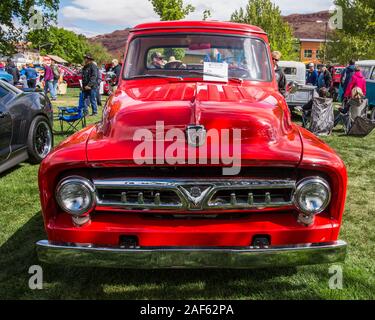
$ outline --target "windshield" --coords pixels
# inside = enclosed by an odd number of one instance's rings
[[[163,76],[196,78],[205,76],[209,65],[216,64],[214,68],[209,70],[225,70],[224,74],[231,78],[239,78],[245,80],[268,81],[272,81],[272,76],[266,44],[260,39],[247,37],[229,36],[207,35],[189,35],[182,34],[178,35],[158,35],[139,37],[131,41],[128,51],[124,71],[124,78],[129,79],[144,76]],[[216,74],[216,71],[211,71],[211,75]]]

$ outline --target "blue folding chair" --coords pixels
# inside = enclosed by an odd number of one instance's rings
[[[78,107],[58,107],[58,113],[57,118],[60,124],[61,133],[71,133],[75,132],[79,130],[78,126],[81,125],[83,129],[86,126],[85,101],[83,92],[81,92],[79,98],[79,103]],[[64,126],[65,122],[68,126],[66,131],[64,131]]]

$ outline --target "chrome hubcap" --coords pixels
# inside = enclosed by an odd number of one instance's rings
[[[48,124],[46,122],[42,121],[37,126],[34,139],[34,147],[36,152],[41,158],[45,158],[50,151],[51,151],[52,145],[52,136],[51,131]]]

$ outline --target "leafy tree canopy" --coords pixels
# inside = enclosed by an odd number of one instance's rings
[[[51,54],[57,55],[70,62],[75,63],[82,63],[84,55],[89,52],[93,55],[94,58],[99,64],[110,61],[112,58],[108,52],[101,44],[89,42],[87,38],[83,35],[79,35],[63,28],[51,27],[49,29],[37,30],[30,32],[27,36],[28,41],[32,42],[32,47],[36,49],[40,48],[40,52],[42,55]]]
[[[189,4],[185,6],[182,0],[149,0],[152,4],[155,12],[159,15],[161,21],[176,20],[180,20],[185,18],[186,16],[195,11],[195,7]]]
[[[297,59],[298,55],[296,48],[296,42],[293,36],[292,30],[288,23],[283,20],[281,14],[279,7],[269,0],[250,0],[245,8],[241,8],[233,13],[231,17],[231,21],[240,23],[244,23],[259,26],[268,34],[270,45],[272,50],[281,51],[283,60],[292,60]]]
[[[59,5],[59,0],[0,0],[0,53],[7,55],[15,52],[15,44],[22,39],[23,31],[28,29],[33,26],[31,19],[35,14],[35,13],[32,9],[35,5],[40,11],[43,18],[41,22],[44,28],[46,27],[56,20],[56,16]]]
[[[362,59],[375,59],[375,0],[335,0],[335,5],[340,6],[342,9],[343,28],[334,30],[330,35],[331,42],[328,43],[327,50],[327,57],[334,62],[338,62],[345,64],[351,59],[359,60]]]

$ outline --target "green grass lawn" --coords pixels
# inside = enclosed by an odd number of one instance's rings
[[[0,176],[0,299],[169,299],[375,299],[375,133],[365,138],[344,137],[342,131],[336,130],[333,135],[324,139],[328,143],[341,155],[347,166],[349,174],[349,189],[343,226],[341,230],[340,238],[347,241],[349,245],[346,262],[342,264],[344,276],[342,290],[329,289],[328,282],[330,275],[328,271],[329,265],[263,270],[167,270],[157,271],[78,268],[43,265],[44,277],[44,288],[40,290],[30,290],[28,286],[29,275],[28,270],[31,265],[39,264],[35,251],[35,241],[46,238],[41,217],[37,181],[38,166],[22,164]],[[54,105],[75,105],[78,100],[78,90],[70,90],[69,95],[60,98]],[[65,136],[55,136],[55,143],[60,142]],[[99,117],[89,118],[89,122],[99,121]]]

